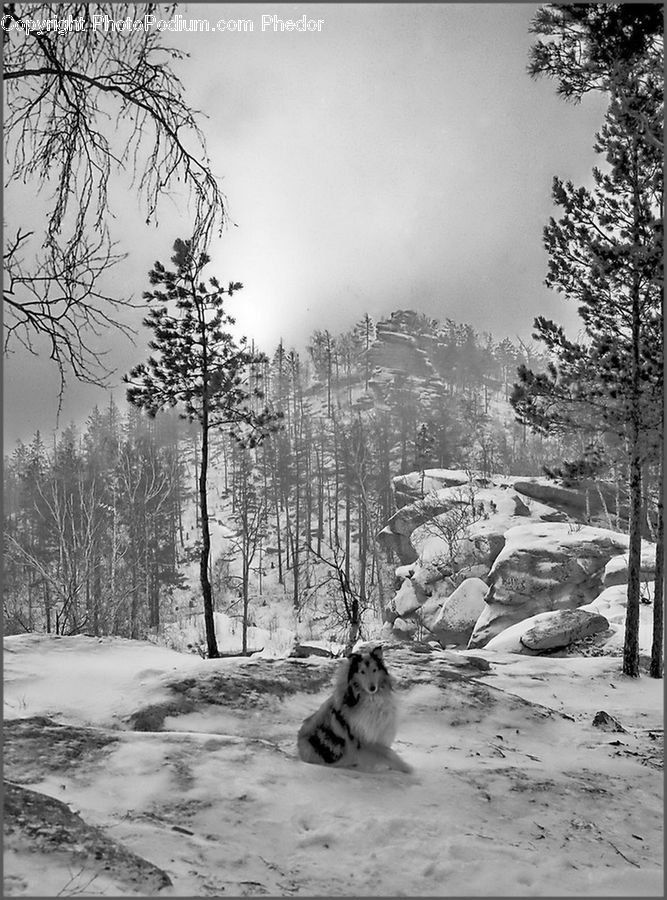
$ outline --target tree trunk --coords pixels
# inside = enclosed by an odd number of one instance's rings
[[[300,503],[299,480],[298,455],[298,447],[295,452],[296,468],[295,491],[295,522],[294,531],[292,537],[292,560],[293,582],[293,609],[299,609],[299,542],[300,518]]]
[[[320,452],[316,452],[316,457],[318,470],[317,507],[317,554],[321,556],[322,548],[322,543],[324,527],[324,521],[323,517],[324,511],[324,475],[323,462],[324,448],[322,445]]]
[[[99,609],[100,611],[102,589],[101,578],[102,560],[96,553],[94,564],[94,577],[92,607],[92,631],[95,636],[99,636],[100,632]]]
[[[247,544],[248,537],[244,534],[243,541],[243,569],[242,592],[242,655],[247,655],[248,647],[248,619],[249,597],[249,570],[248,572],[249,564],[248,556],[249,550]]]
[[[373,538],[372,546],[378,590],[378,601],[380,621],[385,622],[385,599],[384,586],[380,561],[380,556],[375,538]]]
[[[52,631],[51,612],[51,601],[49,587],[48,582],[44,581],[44,600],[46,623],[46,630],[49,635]]]
[[[664,506],[663,502],[664,492],[664,461],[662,441],[659,465],[660,471],[658,493],[658,516],[653,611],[653,631],[650,670],[649,675],[654,678],[663,678],[664,608]]]
[[[283,576],[282,559],[281,536],[280,515],[278,491],[278,483],[276,479],[274,482],[275,487],[274,498],[275,508],[276,528],[277,550],[278,574],[278,581],[282,586],[284,583]]]
[[[358,498],[358,537],[359,559],[359,602],[361,610],[365,609],[367,605],[367,524],[363,501],[363,496],[360,491]]]
[[[350,559],[351,537],[351,493],[349,479],[348,475],[345,484],[345,564],[345,573],[346,583],[350,584]]]
[[[629,534],[628,586],[622,673],[632,677],[639,677],[639,625],[642,513],[642,478],[640,434],[640,292],[638,276],[635,276],[632,292],[632,350],[631,373],[630,446],[629,487],[630,499]]]
[[[219,653],[216,640],[214,623],[212,590],[208,574],[208,569],[210,553],[210,536],[207,497],[208,440],[208,422],[207,411],[204,410],[202,426],[201,459],[199,481],[199,505],[202,533],[202,547],[200,557],[200,578],[204,607],[204,616],[208,658],[219,658]]]
[[[195,485],[198,490],[201,483],[201,470],[198,478],[197,472],[199,463],[198,458],[198,448],[196,436],[193,441],[194,445],[194,465]],[[201,503],[195,505],[195,515],[196,517],[195,526],[198,530],[200,523],[201,507]],[[203,439],[202,441],[202,447],[203,445]]]

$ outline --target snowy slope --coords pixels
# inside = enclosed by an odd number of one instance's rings
[[[300,722],[327,696],[336,660],[202,660],[137,641],[27,635],[5,639],[5,717],[14,721],[43,715],[113,741],[100,749],[85,748],[55,766],[55,748],[35,738],[6,744],[5,777],[72,804],[83,818],[165,871],[172,882],[159,896],[370,896],[374,895],[451,896],[659,896],[662,892],[662,683],[644,676],[637,681],[621,677],[617,658],[527,658],[489,651],[423,654],[388,648],[385,655],[396,682],[404,715],[395,748],[416,768],[413,777],[393,772],[359,773],[305,765],[296,757],[295,738]],[[85,892],[131,896],[152,895],[123,887],[112,870],[97,872],[94,858],[73,873],[65,848],[47,855],[11,838],[5,853],[5,894],[24,895]],[[609,734],[592,726],[593,715],[601,708],[615,716],[627,731]],[[142,710],[145,728],[149,709],[157,732],[128,730]]]

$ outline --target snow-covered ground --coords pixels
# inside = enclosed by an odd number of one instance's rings
[[[110,638],[24,635],[5,638],[5,778],[67,803],[91,825],[166,872],[171,882],[159,896],[372,896],[661,896],[663,887],[662,780],[663,683],[644,676],[637,680],[622,677],[618,657],[526,657],[488,650],[424,654],[389,647],[384,654],[396,681],[404,715],[395,748],[416,769],[412,776],[387,771],[370,774],[305,765],[296,757],[295,736],[301,721],[327,696],[336,660],[203,659],[146,643]],[[120,861],[106,866],[65,843],[47,853],[17,829],[5,837],[5,895],[155,896],[142,880],[129,883]],[[614,716],[625,730],[611,733],[592,726],[593,715],[601,709]],[[73,727],[60,731],[36,715]]]

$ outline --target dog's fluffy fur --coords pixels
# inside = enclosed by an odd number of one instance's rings
[[[397,711],[391,678],[384,663],[381,646],[352,653],[341,667],[333,693],[314,714],[305,719],[298,733],[297,744],[300,758],[307,763],[344,767],[375,768],[378,762],[407,773],[413,770],[390,748],[397,731]]]

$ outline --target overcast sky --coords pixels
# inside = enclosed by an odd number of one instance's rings
[[[407,4],[186,4],[177,11],[186,18],[252,20],[253,32],[169,33],[164,41],[192,54],[177,66],[190,104],[207,115],[202,124],[214,173],[221,178],[234,224],[212,248],[211,274],[246,285],[229,303],[242,331],[270,353],[282,336],[287,345],[303,350],[313,329],[348,330],[366,310],[376,319],[398,308],[412,308],[442,320],[448,317],[502,337],[529,337],[535,314],[551,316],[577,334],[576,310],[543,286],[547,259],[542,247],[542,229],[554,211],[549,193],[554,174],[587,185],[596,159],[592,146],[605,104],[595,96],[576,106],[557,98],[553,82],[531,80],[525,70],[533,37],[527,31],[537,6],[521,3]],[[114,290],[137,297],[148,287],[146,274],[156,257],[168,262],[174,238],[189,234],[187,207],[175,197],[162,204],[158,229],[143,226],[145,215],[130,195],[116,191],[113,232],[129,258],[110,275]],[[38,427],[47,438],[56,426],[57,374],[46,359],[16,354],[5,360],[4,448],[10,452],[17,437],[28,441]],[[136,313],[137,344],[107,335],[108,361],[119,368],[113,396],[123,403],[120,375],[145,357],[148,334]],[[84,421],[94,404],[108,403],[108,392],[70,383],[59,424]],[[261,30],[262,14],[324,21],[319,31],[284,33]],[[20,221],[10,192],[4,219],[12,225]]]

